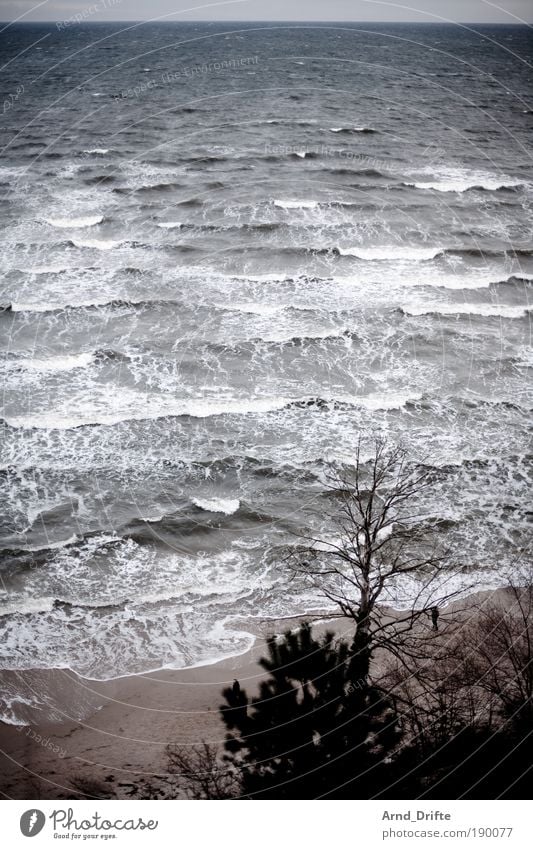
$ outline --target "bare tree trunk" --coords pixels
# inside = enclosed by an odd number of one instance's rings
[[[375,440],[373,456],[368,461],[363,458],[360,444],[356,450],[353,467],[332,470],[330,489],[333,498],[332,523],[338,533],[335,540],[309,534],[302,534],[303,544],[297,547],[289,559],[289,565],[294,574],[302,577],[338,607],[340,615],[351,620],[354,625],[351,668],[354,682],[369,682],[372,655],[378,650],[385,650],[407,665],[415,666],[439,640],[444,647],[449,637],[450,626],[441,610],[459,591],[446,592],[446,579],[453,571],[455,580],[461,568],[452,569],[447,554],[437,548],[434,527],[421,511],[419,496],[432,482],[428,468],[409,464],[405,449],[389,446],[382,440]],[[419,586],[410,608],[395,616],[383,616],[384,599],[407,578],[415,579]],[[428,613],[438,608],[441,626],[437,632],[427,627]]]

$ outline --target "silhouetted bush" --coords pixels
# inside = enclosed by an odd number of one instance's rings
[[[260,661],[270,676],[260,684],[260,696],[250,701],[244,692],[231,687],[224,691],[226,702],[220,709],[228,731],[226,746],[226,761],[241,772],[242,794],[251,797],[276,798],[357,797],[366,798],[386,789],[396,771],[401,755],[399,727],[391,701],[381,689],[353,677],[353,664],[349,645],[329,631],[320,639],[313,637],[310,625],[304,622],[297,631],[287,631],[282,639],[270,638],[268,642],[268,656]]]

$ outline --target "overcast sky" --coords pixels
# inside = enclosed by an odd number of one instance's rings
[[[222,21],[228,20],[355,21],[438,21],[443,19],[464,22],[493,22],[516,23],[533,21],[533,0],[503,0],[491,2],[487,0],[407,0],[403,3],[389,2],[382,0],[232,0],[204,3],[200,0],[43,0],[1,0],[0,20],[7,21],[18,19],[29,21],[61,21],[81,12],[86,21],[148,20],[152,19]]]

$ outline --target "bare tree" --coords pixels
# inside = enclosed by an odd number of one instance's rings
[[[233,767],[221,760],[217,747],[213,746],[203,740],[199,746],[189,747],[171,744],[166,748],[168,773],[176,780],[177,786],[186,795],[190,798],[199,799],[227,799],[237,797],[240,791],[239,774]]]
[[[441,656],[438,652],[411,673],[399,664],[389,668],[380,682],[391,694],[404,735],[403,745],[415,747],[422,759],[439,747],[444,745],[466,728],[493,728],[495,717],[494,700],[488,698],[466,672],[470,656],[469,647],[465,645],[464,634],[454,636],[452,649]]]
[[[501,718],[506,719],[511,718],[515,724],[519,722],[531,726],[533,719],[533,568],[516,567],[513,573],[506,574],[508,586],[501,590],[487,603],[482,604],[470,624],[465,640],[472,649],[464,674],[472,684],[483,691],[485,698],[495,703]]]
[[[390,669],[382,683],[390,693],[404,735],[401,743],[413,753],[411,777],[419,780],[425,789],[423,795],[434,794],[434,798],[464,797],[491,798],[529,798],[528,774],[532,764],[533,687],[533,570],[515,566],[512,573],[502,572],[499,577],[509,585],[500,590],[480,596],[470,608],[461,628],[452,636],[451,650],[444,657],[438,653],[409,673],[398,664]]]
[[[289,564],[294,574],[301,576],[338,607],[339,614],[353,621],[355,628],[353,647],[354,680],[368,680],[371,658],[377,651],[386,650],[404,664],[415,663],[427,655],[428,638],[449,637],[450,618],[442,608],[459,592],[450,588],[460,569],[452,569],[448,553],[437,546],[435,524],[416,509],[416,502],[433,481],[429,468],[411,464],[403,447],[391,447],[383,440],[376,440],[371,459],[365,460],[360,442],[355,452],[353,466],[332,471],[328,487],[335,505],[332,517],[336,539],[303,534],[303,541],[290,555]],[[388,609],[396,591],[407,581],[416,587],[408,608],[398,613]]]

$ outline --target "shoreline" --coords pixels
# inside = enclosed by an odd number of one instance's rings
[[[248,695],[256,695],[259,682],[267,675],[258,662],[265,653],[264,639],[268,636],[298,625],[305,617],[296,618],[272,621],[258,629],[252,647],[243,653],[210,664],[179,669],[164,669],[101,681],[85,678],[67,669],[36,669],[1,673],[14,692],[27,702],[33,694],[34,705],[25,704],[25,726],[0,722],[0,792],[4,798],[27,799],[62,799],[98,796],[103,789],[120,798],[130,798],[147,780],[165,779],[165,748],[170,743],[193,746],[205,740],[222,748],[226,730],[218,710],[222,700],[222,690],[237,678]],[[315,634],[331,629],[339,637],[350,637],[353,629],[350,621],[342,618],[314,622]],[[471,609],[502,598],[506,588],[476,592],[467,597]],[[464,600],[456,600],[447,608],[452,612],[463,608]],[[78,776],[85,781],[84,794],[75,785]]]
[[[218,709],[223,700],[221,691],[237,678],[249,695],[255,695],[259,682],[267,675],[258,662],[265,653],[264,638],[297,625],[303,618],[297,618],[270,623],[263,633],[257,633],[252,646],[243,653],[210,664],[179,669],[160,669],[152,672],[99,681],[85,678],[67,669],[35,669],[1,674],[28,695],[31,691],[42,705],[25,707],[27,725],[13,725],[0,721],[0,792],[4,798],[76,798],[79,794],[71,781],[79,776],[102,783],[120,798],[129,798],[130,792],[144,780],[165,776],[165,747],[172,742],[190,746],[204,741],[223,746],[226,731]],[[341,635],[351,633],[350,623],[337,619],[315,626],[317,631],[330,629]],[[78,715],[81,710],[86,714],[84,719]]]

